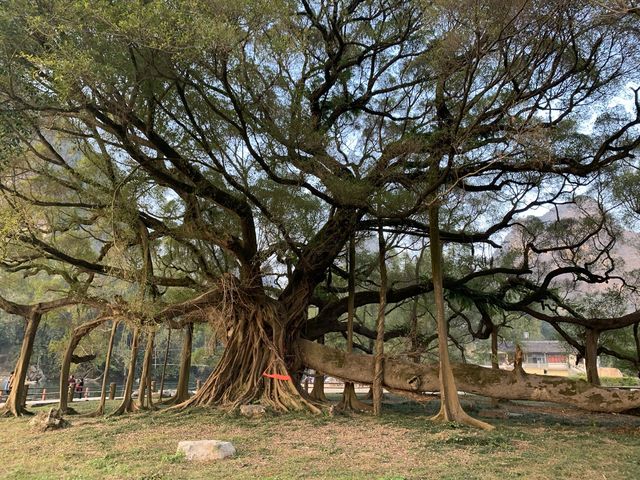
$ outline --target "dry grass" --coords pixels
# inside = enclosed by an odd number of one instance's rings
[[[385,415],[379,419],[366,415],[328,417],[290,414],[250,420],[209,410],[197,410],[190,413],[144,413],[114,418],[86,419],[71,416],[72,428],[57,432],[37,433],[28,426],[28,419],[0,419],[2,478],[21,479],[245,479],[265,478],[276,479],[315,478],[338,479],[424,479],[524,478],[530,479],[581,478],[617,479],[640,478],[640,418],[618,415],[595,415],[536,404],[505,404],[493,411],[479,399],[468,407],[475,416],[486,419],[498,427],[489,433],[448,425],[433,425],[428,419],[438,406],[397,403],[387,406]],[[237,457],[213,463],[190,464],[175,453],[178,440],[206,438],[232,441],[238,450]]]

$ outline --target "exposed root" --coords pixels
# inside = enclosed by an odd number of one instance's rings
[[[373,411],[373,407],[370,405],[363,402],[358,399],[355,390],[355,385],[351,382],[345,382],[344,387],[343,394],[340,402],[336,406],[337,411],[348,411],[369,412]]]
[[[320,403],[328,403],[328,399],[324,391],[324,386],[325,384],[324,379],[324,375],[316,374],[314,377],[314,382],[312,390],[310,394],[310,398],[313,402]]]
[[[23,407],[16,408],[12,408],[7,405],[0,409],[0,418],[5,418],[25,416],[31,416],[35,414],[27,410]]]
[[[439,412],[429,420],[438,423],[450,423],[452,422],[469,426],[489,431],[494,429],[494,426],[470,416],[465,412],[461,408],[454,412],[450,411],[442,405]]]
[[[316,413],[322,412],[310,399],[305,397],[292,377],[284,360],[286,331],[276,302],[266,297],[248,293],[238,287],[233,277],[225,276],[221,282],[221,287],[224,293],[222,305],[210,311],[210,321],[214,322],[219,330],[221,324],[226,326],[227,343],[221,359],[215,369],[195,395],[175,408],[184,408],[192,406],[209,406],[216,405],[226,409],[234,410],[245,404],[259,403],[275,411],[285,411],[306,409]]]

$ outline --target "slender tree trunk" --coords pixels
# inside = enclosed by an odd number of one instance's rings
[[[439,353],[439,374],[441,387],[440,392],[441,404],[439,413],[432,419],[436,421],[449,422],[456,422],[466,424],[484,429],[493,429],[491,425],[473,418],[465,413],[459,401],[458,393],[449,358],[448,345],[448,331],[445,310],[442,264],[442,247],[439,235],[439,206],[435,199],[429,208],[429,230],[433,288],[434,286],[434,300],[436,313]]]
[[[325,379],[324,375],[316,371],[314,375],[314,382],[312,390],[310,394],[311,399],[320,402],[328,402],[327,398],[324,391]],[[317,342],[322,345],[324,345],[325,341],[324,335],[317,339]]]
[[[416,363],[420,363],[420,358],[418,338],[418,300],[416,297],[412,302],[411,314],[410,321],[410,347],[411,353],[407,356]]]
[[[587,381],[592,384],[599,386],[600,382],[598,371],[597,361],[598,355],[597,351],[600,332],[593,329],[587,329],[585,337],[585,365],[587,377]]]
[[[495,324],[492,326],[491,337],[491,365],[493,370],[499,370],[498,345],[498,328]],[[499,401],[496,399],[492,399],[491,404],[494,408],[498,406]]]
[[[104,415],[108,382],[110,365],[116,333],[119,322],[120,321],[114,318],[109,339],[107,352],[105,360],[105,365],[103,375],[103,379],[101,387],[101,394],[98,408],[92,414],[92,416],[99,416]]]
[[[159,401],[162,401],[164,386],[168,357],[170,349],[171,335],[172,330],[170,327],[168,330],[164,357],[162,370],[161,375],[160,384]]]
[[[190,323],[183,328],[183,336],[178,383],[176,390],[175,403],[181,403],[189,399],[189,387],[193,334],[194,325]]]
[[[355,271],[356,259],[355,236],[352,234],[349,240],[348,259],[348,304],[347,327],[347,343],[346,347],[347,353],[352,353],[353,349],[353,323],[355,315]],[[367,411],[372,410],[370,406],[360,401],[357,397],[354,384],[351,382],[345,382],[341,402],[337,405],[338,409],[345,411],[349,410],[362,411]]]
[[[140,328],[135,326],[133,333],[128,371],[125,387],[123,394],[123,399],[119,407],[111,415],[120,415],[124,413],[135,411],[137,409],[135,404],[132,400],[132,395],[135,379],[136,363],[140,333]]]
[[[141,373],[138,395],[138,400],[137,405],[139,409],[153,408],[153,403],[151,393],[151,365],[153,353],[155,334],[152,330],[147,333],[147,338]]]
[[[25,318],[25,331],[19,357],[14,372],[12,388],[1,413],[4,416],[19,416],[30,413],[24,407],[22,402],[28,368],[33,351],[34,343],[38,327],[42,317],[41,313],[31,311]]]
[[[93,330],[107,321],[107,317],[101,317],[77,327],[73,330],[63,358],[61,366],[59,382],[59,409],[62,413],[71,414],[78,413],[68,406],[68,398],[69,384],[68,382],[70,370],[70,366],[72,362],[74,352],[81,340]]]
[[[374,352],[374,375],[372,388],[373,390],[373,414],[379,416],[382,412],[383,388],[384,364],[384,338],[387,285],[386,252],[386,246],[382,226],[381,224],[378,229],[379,255],[380,285],[378,314],[376,324],[376,338]]]
[[[410,345],[411,352],[408,357],[416,363],[420,363],[421,359],[421,353],[422,349],[419,340],[419,331],[418,316],[419,298],[417,297],[412,300],[412,304],[410,322],[410,337],[411,347]],[[420,281],[421,269],[422,263],[426,250],[424,242],[415,263],[415,279],[416,283]]]

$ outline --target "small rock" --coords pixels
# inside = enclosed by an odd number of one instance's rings
[[[196,441],[180,441],[178,444],[177,452],[183,452],[187,461],[208,461],[221,459],[235,455],[236,450],[232,443],[218,440],[200,440]]]
[[[240,408],[240,413],[248,418],[258,418],[264,416],[266,412],[266,408],[261,405],[242,405]]]
[[[62,414],[59,409],[55,408],[51,408],[47,414],[43,412],[40,413],[29,422],[31,425],[36,427],[42,431],[53,430],[64,428],[69,426],[71,424],[69,422],[63,419]]]

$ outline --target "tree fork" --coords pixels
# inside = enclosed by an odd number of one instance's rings
[[[76,327],[73,331],[62,360],[59,382],[59,402],[58,407],[61,412],[67,414],[74,414],[78,412],[68,406],[69,383],[68,383],[70,368],[73,358],[74,351],[82,339],[96,328],[106,322],[109,317],[101,317]]]

